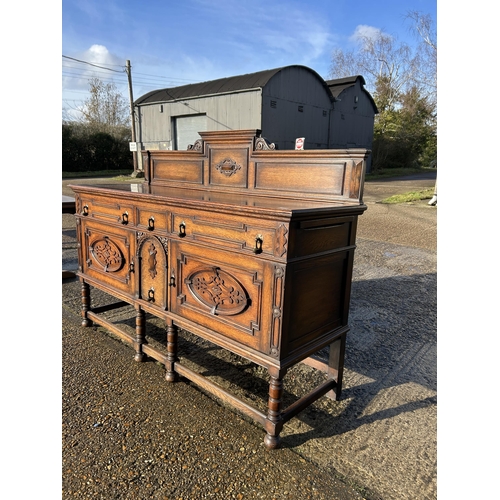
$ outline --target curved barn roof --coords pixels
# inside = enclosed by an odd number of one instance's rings
[[[180,99],[232,92],[259,88],[263,88],[269,81],[274,76],[284,69],[293,68],[295,67],[307,70],[314,74],[323,85],[327,93],[331,96],[329,87],[321,76],[313,70],[305,66],[295,65],[266,70],[248,74],[233,76],[205,82],[190,84],[178,87],[155,90],[148,93],[135,100],[136,105],[173,101]]]

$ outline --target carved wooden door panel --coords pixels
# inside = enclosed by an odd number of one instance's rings
[[[82,270],[89,278],[97,280],[105,285],[110,286],[132,295],[134,291],[134,265],[135,233],[129,230],[112,227],[90,221],[83,220],[81,233],[82,237],[81,246],[81,261]]]
[[[168,288],[167,267],[168,269],[167,250],[168,247],[166,238],[154,236],[143,233],[138,233],[137,250],[139,281],[138,297],[163,310],[167,308]]]
[[[271,353],[272,308],[270,304],[274,282],[274,265],[256,257],[242,255],[214,248],[203,247],[184,242],[171,242],[171,264],[170,277],[172,284],[170,306],[171,311],[185,318],[211,329],[216,332],[267,354]]]

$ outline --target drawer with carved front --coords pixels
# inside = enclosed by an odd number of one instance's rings
[[[90,220],[116,224],[120,224],[126,226],[135,224],[135,212],[132,204],[127,203],[122,200],[101,196],[92,197],[82,196],[77,205],[78,214]]]
[[[188,241],[194,241],[211,246],[223,247],[230,250],[242,251],[249,254],[264,255],[281,258],[286,254],[288,229],[286,224],[280,224],[273,221],[255,220],[239,216],[233,216],[205,213],[178,212],[172,214],[172,233]]]

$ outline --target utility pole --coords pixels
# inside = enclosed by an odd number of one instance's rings
[[[135,119],[135,115],[133,101],[132,81],[131,72],[130,60],[126,60],[126,70],[128,78],[129,97],[130,103],[131,130],[132,143],[136,143]],[[137,151],[132,151],[133,157],[134,175],[137,175],[137,164],[138,166],[137,157]]]

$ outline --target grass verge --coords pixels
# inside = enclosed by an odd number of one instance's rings
[[[434,188],[429,188],[427,189],[418,191],[414,191],[389,197],[380,202],[384,204],[389,204],[406,203],[430,199],[433,197],[434,192]]]

